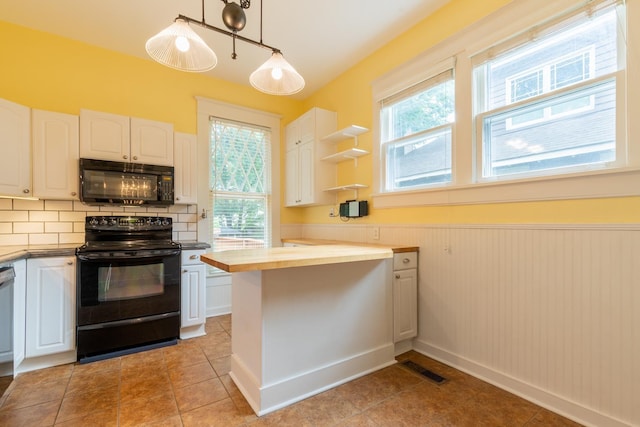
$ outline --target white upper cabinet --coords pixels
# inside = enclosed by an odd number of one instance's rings
[[[79,120],[79,116],[33,109],[32,114],[33,170],[33,196],[43,199],[79,200]]]
[[[81,110],[80,117],[80,157],[104,160],[173,166],[173,125],[168,123],[130,117],[107,113],[88,110]]]
[[[318,108],[313,108],[286,126],[285,143],[286,148],[285,161],[285,207],[304,206],[335,203],[335,196],[323,190],[335,186],[337,169],[335,165],[327,162],[321,162],[321,159],[331,154],[331,150],[328,145],[319,142],[320,138],[334,131],[336,127],[336,113]]]
[[[30,108],[0,98],[0,147],[2,147],[2,155],[0,155],[0,195],[28,197],[32,196],[31,181],[31,141]]]
[[[130,124],[131,136],[131,146],[130,150],[132,162],[139,163],[158,165],[174,166],[174,139],[173,124],[137,118],[131,118]]]
[[[174,189],[175,195],[174,199],[176,204],[197,204],[197,139],[196,135],[175,132],[174,137],[174,161],[175,165],[174,174]]]

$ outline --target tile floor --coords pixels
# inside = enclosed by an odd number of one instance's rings
[[[178,345],[84,365],[70,364],[23,374],[13,381],[0,400],[0,426],[186,426],[297,426],[579,426],[573,422],[454,369],[414,352],[401,355],[399,361],[409,359],[447,378],[445,383],[438,385],[398,364],[376,372],[262,417],[256,416],[229,377],[230,333],[231,319],[229,315],[207,319],[207,336],[180,342]]]

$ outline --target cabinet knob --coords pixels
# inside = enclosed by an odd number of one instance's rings
[[[180,197],[176,197],[176,201],[179,201],[180,199]]]
[[[395,277],[396,279],[400,279],[400,274],[396,274]]]
[[[192,255],[188,258],[193,260],[196,259],[197,259],[197,255]]]
[[[188,270],[184,270],[181,272],[186,273],[188,272]]]
[[[23,193],[27,194],[30,193],[30,190],[28,189],[25,189],[24,188]]]
[[[77,194],[77,192],[71,192],[71,196],[75,197]]]
[[[126,159],[124,160],[128,159],[128,156],[127,155],[123,155],[123,159]]]
[[[410,259],[406,258],[404,258],[402,262],[406,264],[410,262]]]
[[[138,157],[137,156],[133,156],[133,160],[138,160]]]
[[[73,261],[67,261],[67,265],[73,265]]]

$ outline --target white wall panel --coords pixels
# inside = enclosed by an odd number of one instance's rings
[[[593,425],[640,425],[640,244],[640,225],[542,225],[398,226],[380,226],[380,242],[419,245],[419,337],[413,342],[416,349],[585,423]],[[332,236],[346,240],[368,242],[368,225],[305,225],[303,230],[305,237]]]

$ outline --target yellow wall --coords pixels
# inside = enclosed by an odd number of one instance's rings
[[[277,97],[261,94],[250,87],[213,79],[204,75],[179,72],[159,65],[155,62],[124,55],[74,41],[27,29],[0,21],[0,37],[7,42],[3,43],[4,60],[0,70],[0,97],[35,108],[77,114],[84,108],[152,119],[174,123],[176,131],[196,133],[196,103],[193,96],[201,96],[280,114],[284,125],[310,108],[316,106],[338,112],[338,128],[353,124],[372,128],[372,108],[371,83],[377,78],[510,2],[506,0],[453,0],[447,5],[343,74],[303,102],[286,97]],[[612,199],[433,207],[398,209],[371,209],[370,216],[354,221],[360,223],[619,223],[640,222],[640,198]],[[360,158],[357,169],[349,162],[339,164],[339,184],[358,182],[368,184],[371,188],[359,191],[358,198],[371,200],[373,155]],[[329,206],[308,208],[282,208],[282,223],[336,223],[340,220],[328,217]],[[368,132],[358,139],[362,148],[372,150],[372,132]],[[339,202],[353,197],[353,192],[339,193]]]
[[[425,51],[434,45],[511,2],[510,0],[453,0],[447,5],[340,76],[305,101],[306,109],[315,106],[338,111],[338,129],[354,123],[372,129],[372,104],[371,85],[374,80]],[[355,223],[440,223],[640,223],[640,197],[627,198],[521,203],[488,204],[471,206],[449,206],[395,209],[371,209],[370,216],[352,221]],[[372,156],[367,156],[359,159],[357,168],[350,162],[339,163],[339,184],[349,184],[355,182],[368,184],[371,188],[358,191],[358,198],[371,201],[372,173]],[[328,218],[328,206],[306,208],[303,219],[307,223],[338,223],[338,219]],[[372,131],[358,138],[363,149],[372,150]],[[353,192],[339,193],[339,202],[355,196]]]

